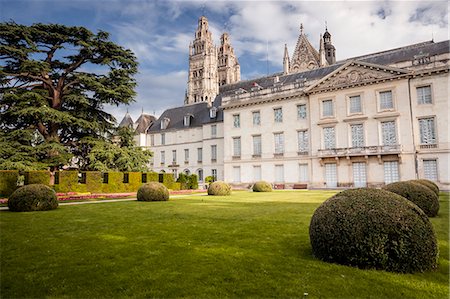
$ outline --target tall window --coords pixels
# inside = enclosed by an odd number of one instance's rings
[[[416,89],[417,93],[417,98],[418,104],[430,104],[432,103],[431,86],[428,85],[428,86],[417,87]]]
[[[394,107],[393,102],[392,91],[384,91],[379,93],[379,96],[380,110],[393,109]]]
[[[260,156],[262,152],[261,145],[261,135],[257,135],[253,136],[253,155],[258,156]]]
[[[308,170],[308,164],[299,164],[299,182],[307,182],[309,181]]]
[[[323,129],[324,147],[326,149],[332,149],[336,148],[335,129],[334,127],[326,127],[324,128]]]
[[[211,125],[211,138],[216,138],[217,136],[217,125]]]
[[[274,121],[277,123],[282,123],[283,121],[283,115],[282,108],[278,108],[274,109]]]
[[[257,165],[256,165],[254,166],[253,167],[253,179],[256,183],[256,181],[260,181],[261,179],[261,166]]]
[[[334,115],[333,102],[332,100],[326,100],[322,101],[322,113],[323,117],[333,116]]]
[[[164,164],[165,162],[165,151],[161,151],[160,156],[161,154],[161,164]]]
[[[352,147],[361,147],[365,146],[364,137],[364,129],[363,124],[355,124],[351,125],[351,133],[352,143]]]
[[[165,145],[166,142],[165,133],[161,133],[161,145]]]
[[[261,124],[260,111],[254,111],[253,113],[252,111],[253,125],[255,126],[259,126]]]
[[[151,142],[151,146],[154,146],[155,142],[155,140],[154,135],[152,135],[150,136]]]
[[[184,160],[185,162],[189,162],[189,149],[184,149]]]
[[[307,130],[301,130],[303,131],[298,131],[298,151],[301,152],[308,152],[309,148],[309,134]]]
[[[236,157],[240,157],[241,155],[241,138],[239,137],[234,137],[233,140],[233,156]]]
[[[384,174],[385,184],[387,184],[399,181],[399,174],[398,165],[398,161],[387,161],[389,162],[384,162]]]
[[[397,140],[396,127],[395,121],[386,121],[388,122],[383,122],[381,123],[382,133],[382,141],[383,145],[395,145],[397,144]]]
[[[198,179],[201,183],[203,180],[203,171],[202,169],[198,169],[197,173],[198,177]]]
[[[175,163],[176,163],[177,159],[177,151],[176,150],[172,150],[172,162]]]
[[[202,148],[197,148],[197,160],[200,164],[202,161],[202,152],[203,154]]]
[[[212,169],[211,172],[211,176],[212,176],[214,181],[217,181],[217,169]]]
[[[235,114],[234,116],[233,114],[233,124],[234,128],[240,128],[240,116],[239,114]]]
[[[434,117],[430,117],[432,118],[427,118],[419,119],[420,139],[421,144],[436,144],[436,139],[435,122]]]
[[[275,182],[279,183],[284,182],[284,165],[275,165]]]
[[[359,113],[363,112],[362,111],[362,107],[360,94],[356,96],[353,96],[349,97],[349,110],[350,114]]]
[[[276,133],[274,134],[275,150],[275,154],[280,154],[284,153],[284,134],[282,133]]]
[[[300,119],[306,119],[307,117],[306,104],[300,104],[302,105],[297,105],[297,118]]]
[[[241,171],[240,166],[234,166],[233,169],[233,181],[234,183],[238,183],[241,182]]]
[[[211,145],[211,160],[213,161],[217,161],[217,145]]]
[[[424,176],[424,178],[433,181],[437,181],[438,179],[438,175],[437,160],[433,159],[431,160],[423,160]]]

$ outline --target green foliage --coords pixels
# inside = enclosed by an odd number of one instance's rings
[[[189,176],[188,189],[193,190],[199,189],[198,188],[198,176],[196,174],[192,174]]]
[[[54,188],[56,192],[81,192],[78,186],[78,171],[61,171],[58,173],[59,177],[59,184],[54,184]]]
[[[312,249],[315,256],[324,261],[363,268],[372,268],[395,272],[407,272],[426,271],[436,268],[438,253],[436,236],[431,223],[422,210],[399,195],[384,190],[370,189],[350,189],[339,193],[328,199],[315,211],[311,220],[309,232]]]
[[[188,175],[184,173],[180,173],[178,177],[177,182],[181,184],[180,185],[181,190],[185,190],[198,189],[198,178],[196,174],[194,174]]]
[[[162,175],[163,179],[161,183],[167,186],[165,187],[170,189],[175,181],[173,175],[170,173],[161,173],[158,175]]]
[[[429,188],[421,184],[416,183],[409,181],[407,182],[397,182],[389,184],[383,187],[384,189],[402,196],[415,204],[424,211],[426,215],[430,217],[436,217],[439,211],[439,199],[433,191]]]
[[[257,181],[253,186],[253,192],[273,192],[271,184],[265,181]]]
[[[14,192],[17,188],[17,183],[19,175],[19,171],[9,170],[0,170],[0,197],[7,197]]]
[[[206,177],[205,178],[205,183],[209,184],[214,182],[215,181],[213,176],[208,176]]]
[[[175,191],[181,190],[185,190],[181,188],[181,183],[175,182],[173,183],[172,183],[170,187],[168,189]]]
[[[10,211],[17,212],[38,211],[42,211],[56,209],[58,205],[57,197],[54,190],[47,186],[42,184],[32,184],[21,187],[12,193],[8,200],[8,207]]]
[[[208,188],[208,195],[212,195],[225,196],[231,195],[231,186],[228,184],[222,181],[218,181],[211,183]]]
[[[438,196],[440,191],[438,185],[433,182],[429,180],[423,179],[419,179],[410,181],[416,183],[421,184],[429,188]]]
[[[103,111],[104,105],[128,104],[134,100],[136,83],[133,77],[137,71],[136,58],[132,52],[110,41],[107,33],[102,31],[95,34],[82,27],[72,27],[55,24],[34,24],[30,26],[20,25],[13,22],[0,23],[0,55],[2,59],[2,66],[0,70],[0,127],[5,135],[23,135],[17,142],[12,138],[0,138],[0,168],[28,170],[33,169],[44,169],[51,166],[52,170],[67,164],[72,156],[81,157],[80,161],[84,161],[89,153],[89,147],[83,146],[79,141],[87,137],[103,141],[105,134],[112,134],[115,120],[112,115]],[[11,152],[16,147],[17,153]]]
[[[169,192],[167,188],[162,184],[158,182],[151,182],[143,185],[138,189],[137,194],[137,200],[140,201],[168,201],[169,199]]]
[[[150,182],[158,182],[158,173],[154,172],[148,172],[147,175],[147,181]]]
[[[50,184],[50,176],[51,176],[50,172],[46,170],[41,170],[43,171],[31,171],[25,172],[25,185],[36,184],[43,184],[49,186]]]

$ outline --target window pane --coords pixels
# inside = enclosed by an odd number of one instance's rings
[[[283,133],[276,133],[275,135],[274,133],[275,145],[275,153],[277,154],[284,153],[284,137]]]
[[[303,130],[305,131],[298,131],[298,151],[301,152],[308,152],[309,148],[309,135],[307,130]]]
[[[362,98],[358,95],[359,96],[353,96],[349,98],[350,104],[350,113],[358,113],[362,112],[361,99]]]
[[[256,125],[260,125],[260,112],[258,111],[256,111],[252,113],[253,119],[253,125],[258,126]]]
[[[435,160],[423,160],[424,174],[424,178],[432,181],[436,181],[438,180],[437,161]]]
[[[261,135],[256,135],[258,136],[253,136],[253,155],[261,155],[262,150],[261,149]]]
[[[214,138],[217,136],[217,125],[212,125],[211,128],[211,137]]]
[[[308,164],[299,164],[299,182],[307,182],[309,181],[308,176]]]
[[[306,105],[304,104],[300,105],[298,105],[297,108],[297,115],[298,119],[305,119],[307,118]]]
[[[284,166],[282,165],[275,165],[275,182],[284,182]]]
[[[392,91],[385,91],[379,93],[380,99],[380,108],[381,110],[386,109],[393,109]]]
[[[202,162],[202,148],[198,148],[197,151],[198,158],[197,160],[198,162]]]
[[[327,128],[323,128],[324,140],[324,148],[327,149],[331,149],[336,148],[335,132],[335,128],[333,127],[325,127]]]
[[[392,161],[388,162],[384,162],[384,170],[385,184],[387,184],[399,181],[398,162],[396,161]]]
[[[351,131],[352,143],[352,147],[363,147],[364,145],[364,132],[363,125],[361,124],[354,124],[356,125],[351,125]]]
[[[418,104],[430,104],[432,103],[431,90],[431,86],[422,86],[424,87],[419,87],[415,90],[417,90],[417,94]]]
[[[278,123],[284,122],[283,121],[283,117],[282,108],[276,108],[278,109],[274,109],[274,121]]]
[[[177,155],[176,150],[173,150],[172,153],[172,159],[173,157],[172,161],[175,163],[176,163],[177,157]]]
[[[325,179],[326,187],[329,188],[333,188],[337,187],[337,165],[333,163],[328,163],[326,164],[325,165]]]
[[[165,152],[163,151],[161,151],[161,163],[165,163]]]
[[[382,139],[383,145],[395,145],[397,144],[396,133],[396,126],[394,121],[389,121],[387,122],[383,122],[381,123],[382,131]]]
[[[261,179],[261,166],[253,166],[253,175],[254,181],[260,181]]]
[[[185,149],[184,152],[185,157],[185,161],[189,161],[189,149]]]
[[[435,125],[434,118],[424,118],[426,119],[421,119],[419,120],[420,134],[420,139],[422,144],[436,144],[436,138]]]
[[[238,157],[242,156],[241,155],[241,139],[240,137],[237,137],[233,138],[233,156]]]
[[[217,145],[211,145],[211,159],[213,160],[217,160]]]
[[[240,168],[239,166],[235,166],[234,168],[233,166],[233,182],[235,183],[239,183],[241,180],[241,176],[240,178],[241,173]]]
[[[332,116],[334,115],[333,106],[333,101],[331,100],[326,100],[322,102],[323,108],[323,116]]]
[[[239,128],[240,126],[240,115],[233,115],[233,125],[235,128]]]

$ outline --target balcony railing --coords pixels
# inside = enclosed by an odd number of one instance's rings
[[[438,148],[438,144],[422,144],[418,147],[421,149],[434,149]]]
[[[401,149],[401,145],[386,145],[382,146],[375,146],[353,147],[345,148],[323,149],[318,149],[318,157],[326,157],[347,156],[370,155],[391,154],[395,154],[400,153]]]

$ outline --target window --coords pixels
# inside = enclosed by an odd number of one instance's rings
[[[437,164],[437,160],[433,159],[431,160],[423,160],[424,176],[424,178],[433,181],[438,181],[438,175]]]
[[[394,108],[392,95],[392,91],[384,91],[379,93],[380,109],[381,110],[392,109]]]
[[[185,163],[188,163],[189,161],[189,149],[184,149],[184,159]]]
[[[274,109],[274,121],[277,123],[282,123],[283,121],[283,115],[282,108],[278,108]]]
[[[395,145],[397,144],[396,127],[395,121],[386,121],[388,122],[383,122],[381,123],[382,133],[382,145]]]
[[[336,148],[335,129],[334,127],[326,127],[324,128],[323,129],[324,147],[326,149],[332,149]]]
[[[161,164],[164,164],[165,162],[165,151],[161,151],[160,156],[161,154]]]
[[[275,154],[283,154],[284,152],[284,134],[282,133],[276,133],[274,134],[275,150]]]
[[[363,112],[362,111],[362,107],[360,94],[356,96],[350,96],[349,99],[349,110],[350,114],[359,113]]]
[[[109,180],[109,173],[103,173],[103,182],[104,184],[108,184]]]
[[[152,135],[150,136],[151,142],[151,146],[154,146],[155,142],[155,140],[154,135]]]
[[[203,180],[203,171],[202,169],[198,169],[197,173],[198,177],[198,179],[201,183]]]
[[[326,163],[325,166],[325,179],[326,187],[329,188],[336,188],[338,180],[337,179],[337,164],[335,163]]]
[[[261,166],[257,165],[256,165],[254,166],[253,167],[253,179],[256,183],[256,181],[260,181],[261,179]]]
[[[215,162],[216,160],[217,162],[217,145],[211,145],[211,161]]]
[[[177,151],[176,150],[172,150],[172,162],[175,164],[177,160]]]
[[[210,117],[211,119],[216,118],[217,114],[217,109],[216,107],[212,107],[209,112],[210,112]]]
[[[161,145],[165,145],[166,140],[165,139],[165,133],[161,133]]]
[[[198,163],[201,163],[202,161],[202,148],[197,148],[197,159]]]
[[[234,115],[233,116],[233,127],[236,128],[240,128],[240,115],[238,114]]]
[[[418,104],[432,104],[431,86],[428,85],[428,86],[417,87],[416,89],[417,93],[417,98]]]
[[[141,176],[141,182],[143,183],[147,183],[147,173],[142,173]]]
[[[233,182],[235,183],[239,183],[241,180],[241,171],[240,166],[234,166],[233,169]]]
[[[212,176],[214,181],[217,181],[217,169],[212,169],[211,172],[211,176]]]
[[[261,121],[260,116],[260,111],[254,111],[253,113],[252,111],[253,125],[255,126],[259,126]]]
[[[170,121],[170,119],[166,117],[164,117],[161,122],[161,129],[167,129],[168,125]]]
[[[323,108],[322,112],[323,117],[327,117],[332,116],[334,115],[333,102],[332,100],[325,100],[323,101],[322,102],[322,108]]]
[[[275,182],[280,183],[284,182],[284,165],[275,165]]]
[[[216,138],[217,136],[217,125],[211,125],[211,138]]]
[[[366,164],[367,163],[359,162],[354,162],[353,164],[352,162],[353,179],[354,187],[357,188],[363,188],[367,186]]]
[[[185,115],[184,118],[184,125],[185,127],[189,127],[190,126],[190,122],[191,116],[189,115]]]
[[[253,136],[253,155],[257,156],[261,156],[262,151],[261,144],[261,135],[257,135]]]
[[[435,122],[434,117],[430,117],[432,118],[427,118],[419,119],[420,140],[421,144],[436,144],[436,139]]]
[[[234,137],[233,140],[233,157],[240,157],[241,155],[241,138],[239,137]]]
[[[356,148],[365,146],[364,137],[364,129],[363,124],[354,124],[350,126],[351,128],[351,135],[352,147]]]
[[[308,164],[299,164],[299,182],[307,182],[309,181],[308,170]]]
[[[123,176],[123,183],[129,183],[129,173],[124,173]]]
[[[301,130],[303,131],[298,131],[298,152],[303,153],[307,153],[309,149],[309,134],[307,130]]]
[[[306,119],[307,117],[306,104],[300,104],[302,105],[297,105],[297,118],[300,119]]]
[[[387,184],[399,181],[398,161],[387,161],[389,162],[384,162],[384,174],[385,184]]]

